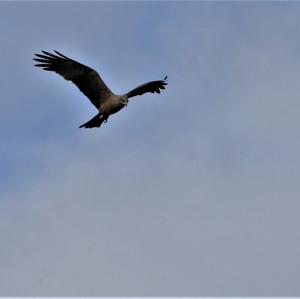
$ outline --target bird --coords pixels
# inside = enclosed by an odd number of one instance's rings
[[[162,80],[153,81],[142,84],[124,94],[120,95],[114,93],[109,89],[100,76],[97,71],[90,67],[80,63],[66,56],[55,50],[53,54],[46,51],[41,51],[41,54],[33,54],[35,55],[33,59],[39,63],[34,65],[35,66],[47,71],[51,71],[58,74],[68,81],[72,81],[79,89],[90,101],[98,110],[98,113],[91,119],[78,128],[89,128],[100,127],[102,123],[106,123],[110,115],[118,112],[129,104],[129,98],[142,95],[149,92],[152,93],[160,93],[168,83],[166,82],[167,76]]]

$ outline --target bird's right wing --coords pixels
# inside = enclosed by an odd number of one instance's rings
[[[169,84],[166,82],[167,78],[166,76],[164,79],[164,80],[153,81],[145,83],[137,87],[126,94],[126,95],[128,98],[143,94],[148,92],[155,93],[160,93],[161,88],[162,89],[165,89],[165,86]]]
[[[98,109],[102,100],[103,100],[112,94],[111,90],[108,88],[99,75],[95,70],[72,59],[62,54],[55,50],[56,55],[42,50],[43,54],[34,54],[38,57],[33,60],[40,62],[34,66],[40,67],[48,71],[53,71],[57,73],[62,76],[65,80],[71,81],[78,87],[83,94],[87,96],[92,103]]]

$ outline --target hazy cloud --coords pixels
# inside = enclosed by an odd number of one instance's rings
[[[0,288],[2,296],[296,296],[300,293],[298,248],[300,244],[299,221],[299,192],[298,179],[300,168],[298,132],[300,126],[298,114],[300,89],[297,76],[300,70],[298,32],[298,3],[58,3],[17,3],[1,3],[0,17],[2,81],[1,135],[0,206]],[[33,68],[32,55],[42,49],[56,49],[97,69],[114,91],[123,92],[145,81],[169,75],[169,88],[159,96],[149,95],[133,100],[125,110],[114,116],[100,130],[80,130],[76,127],[94,114],[94,109],[74,87],[57,76]]]

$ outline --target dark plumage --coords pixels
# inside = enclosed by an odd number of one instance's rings
[[[99,75],[95,70],[72,59],[56,51],[53,51],[57,54],[53,54],[42,50],[42,54],[35,54],[36,56],[35,61],[40,62],[34,65],[48,71],[53,71],[57,73],[67,80],[72,82],[80,89],[83,94],[87,96],[93,105],[98,109],[99,113],[86,123],[80,126],[85,128],[100,127],[102,123],[107,121],[109,116],[117,112],[128,105],[128,100],[129,98],[149,92],[154,93],[160,93],[160,89],[165,89],[167,76],[162,80],[148,82],[137,87],[124,95],[116,95],[109,89]]]

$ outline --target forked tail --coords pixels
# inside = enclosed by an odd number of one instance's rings
[[[81,127],[87,128],[100,127],[103,122],[107,120],[107,118],[105,119],[102,113],[100,116],[99,112],[98,114],[87,122],[81,125],[79,128],[83,128]]]

